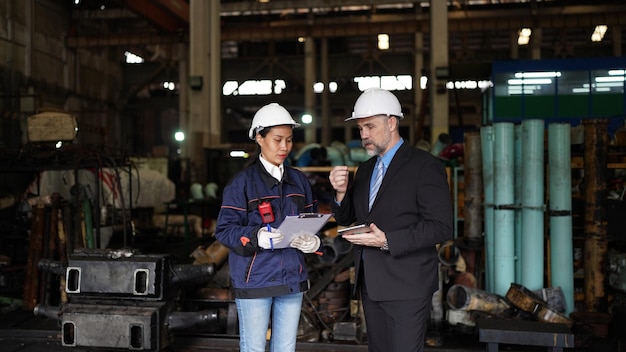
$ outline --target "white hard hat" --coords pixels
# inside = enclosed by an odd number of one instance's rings
[[[284,125],[290,125],[295,128],[301,126],[291,116],[289,112],[283,107],[277,103],[271,103],[264,106],[257,111],[254,116],[252,122],[249,132],[249,138],[254,141],[255,134],[265,128],[273,126]]]
[[[401,119],[404,117],[401,111],[401,106],[399,101],[395,95],[385,89],[379,88],[369,88],[362,93],[357,100],[354,106],[354,111],[352,112],[352,116],[344,120],[345,121],[379,115],[395,116]]]

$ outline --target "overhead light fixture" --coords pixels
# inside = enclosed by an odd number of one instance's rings
[[[242,150],[232,150],[231,152],[230,150],[229,156],[232,158],[248,158],[250,154]]]
[[[537,85],[545,85],[552,84],[552,80],[548,78],[534,78],[532,79],[510,79],[507,81],[508,85],[530,85],[528,84]]]
[[[546,78],[559,77],[561,76],[561,72],[557,71],[539,71],[537,72],[516,72],[514,76],[517,78]]]
[[[532,31],[530,28],[522,28],[522,29],[518,31],[518,45],[527,45],[529,42]]]
[[[593,33],[591,37],[592,42],[601,42],[608,28],[607,25],[597,25],[595,28]]]
[[[304,114],[301,116],[301,120],[304,124],[308,124],[312,123],[313,119],[312,115],[310,114]]]
[[[389,48],[389,35],[387,34],[378,34],[378,49],[381,50],[388,50]]]

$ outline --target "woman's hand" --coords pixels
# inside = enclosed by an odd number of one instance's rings
[[[270,227],[270,230],[268,231],[267,227],[263,227],[258,230],[257,236],[258,246],[264,249],[274,249],[272,248],[283,240],[284,236],[280,230]]]
[[[313,234],[308,233],[304,233],[299,235],[292,240],[290,244],[291,247],[298,249],[304,253],[312,253],[318,250],[320,246],[321,242],[320,238]]]

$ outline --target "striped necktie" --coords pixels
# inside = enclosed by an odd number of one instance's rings
[[[381,158],[378,158],[376,170],[376,173],[374,182],[370,191],[369,204],[369,209],[371,210],[372,205],[382,182],[384,171],[384,163],[383,163]]]

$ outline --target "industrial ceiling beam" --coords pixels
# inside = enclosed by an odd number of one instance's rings
[[[190,20],[189,5],[188,1],[182,0],[156,0],[156,3],[170,11],[174,15],[188,26]]]
[[[312,11],[322,9],[341,9],[346,10],[352,8],[377,6],[382,7],[396,6],[399,7],[405,6],[410,7],[417,5],[415,0],[378,0],[374,2],[370,0],[273,0],[268,2],[263,3],[256,1],[230,1],[222,2],[221,9],[222,13],[258,14],[269,11]],[[419,7],[421,2],[426,6],[429,1],[416,2]]]
[[[179,30],[188,30],[188,21],[185,23],[172,16],[172,12],[169,11],[169,8],[165,9],[159,5],[162,1],[155,2],[150,0],[124,0],[124,6],[139,14],[155,25],[158,28],[166,32],[175,32]]]
[[[420,32],[425,33],[429,32],[429,14],[409,14],[375,14],[364,16],[321,17],[312,19],[290,20],[258,23],[250,22],[234,25],[225,24],[221,29],[221,41],[282,40],[290,40],[300,36],[309,36],[315,38],[361,36],[377,33],[400,34]],[[580,28],[588,25],[590,32],[596,24],[605,24],[609,26],[626,26],[626,5],[605,5],[596,7],[582,6],[573,6],[542,10],[534,15],[525,10],[494,10],[454,11],[449,13],[449,32],[486,32],[493,33],[501,30],[508,39],[509,31],[515,31],[523,27],[544,28]],[[188,33],[184,33],[154,35],[142,33],[126,33],[118,35],[86,36],[69,36],[66,43],[68,47],[89,47],[164,44],[188,41]],[[140,4],[148,0],[134,0],[129,2]]]

